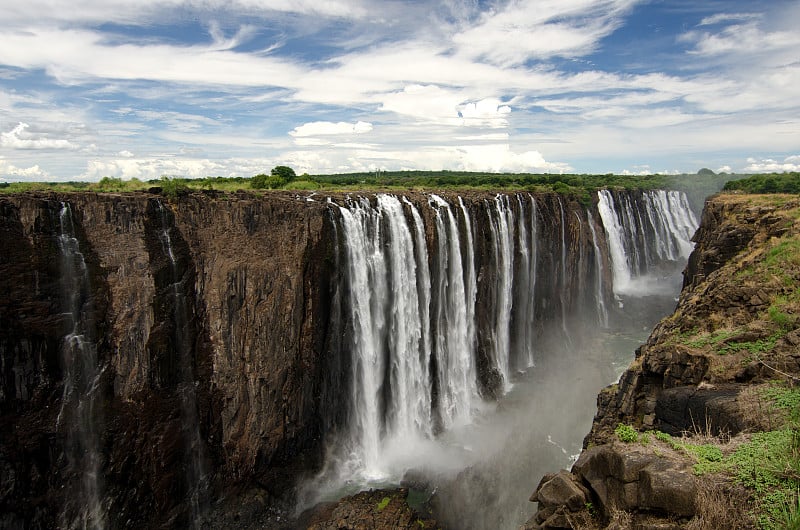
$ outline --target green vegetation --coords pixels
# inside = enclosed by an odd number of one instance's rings
[[[621,423],[617,425],[615,430],[615,434],[619,440],[625,443],[633,443],[639,441],[639,433],[633,426]]]
[[[387,507],[391,500],[391,498],[389,497],[383,497],[381,501],[377,504],[377,511],[381,511]]]
[[[698,211],[705,197],[720,190],[727,180],[741,177],[710,172],[694,175],[618,175],[502,173],[452,171],[387,171],[324,175],[297,175],[289,166],[277,166],[268,173],[261,173],[250,178],[240,177],[210,177],[194,179],[171,176],[168,181],[184,185],[186,190],[210,190],[229,191],[255,189],[325,190],[329,191],[463,189],[521,191],[555,191],[573,196],[586,205],[591,201],[594,191],[603,188],[628,189],[675,189],[687,192]],[[57,191],[89,191],[118,192],[144,190],[162,185],[161,178],[144,182],[134,179],[126,181],[115,177],[104,177],[100,182],[28,183],[0,183],[0,193],[9,193],[38,190]]]
[[[760,396],[769,402],[771,410],[783,412],[785,421],[779,429],[751,434],[749,439],[737,445],[730,455],[725,456],[719,446],[712,444],[692,444],[685,439],[678,441],[662,433],[656,433],[656,438],[693,456],[696,461],[693,469],[696,474],[725,473],[750,491],[755,503],[754,518],[760,527],[766,530],[775,530],[787,528],[800,528],[800,425],[800,389],[775,383],[759,391]]]
[[[743,179],[728,182],[724,185],[723,189],[727,191],[732,191],[736,190],[748,193],[789,193],[793,194],[800,193],[800,173],[796,172],[790,172],[786,173],[777,173],[753,175]]]

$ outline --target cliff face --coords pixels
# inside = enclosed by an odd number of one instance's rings
[[[796,380],[800,370],[800,321],[797,317],[800,288],[800,200],[795,196],[760,196],[720,195],[707,201],[695,239],[696,245],[684,274],[684,286],[675,312],[658,324],[618,384],[607,388],[598,396],[598,409],[591,431],[584,441],[584,451],[571,471],[544,477],[532,499],[539,501],[539,514],[528,523],[527,528],[572,528],[582,520],[587,528],[623,527],[627,524],[677,528],[706,528],[727,527],[739,516],[738,528],[754,527],[747,510],[749,495],[718,477],[726,492],[714,501],[719,512],[730,511],[730,518],[721,523],[712,512],[715,508],[700,498],[708,486],[691,472],[695,460],[684,452],[674,455],[669,446],[621,443],[626,434],[614,433],[620,423],[641,431],[656,430],[676,436],[684,433],[728,437],[768,429],[771,418],[755,389],[771,381]],[[591,515],[584,509],[584,502],[592,502],[598,511]]]
[[[63,203],[71,206],[77,238],[87,271],[90,290],[81,297],[80,310],[97,330],[89,339],[96,347],[100,368],[90,402],[98,413],[101,450],[107,457],[103,475],[110,506],[104,507],[112,527],[175,525],[190,517],[186,499],[191,466],[204,470],[207,482],[197,493],[199,504],[214,496],[213,490],[240,481],[257,480],[280,493],[295,478],[297,466],[313,466],[319,456],[318,408],[315,403],[325,329],[329,242],[322,203],[303,203],[285,195],[266,200],[231,194],[220,200],[198,193],[170,205],[155,195],[77,195],[17,196],[0,199],[0,357],[0,406],[3,437],[0,446],[3,486],[1,523],[11,526],[55,527],[78,516],[62,512],[69,486],[84,481],[62,448],[75,436],[59,415],[64,412],[70,386],[62,353],[74,317],[65,310],[59,241]],[[184,410],[195,409],[202,447],[194,449],[191,463],[185,457],[193,439]],[[77,401],[77,407],[88,407],[88,398]]]
[[[576,340],[587,319],[594,327],[614,320],[611,259],[597,206],[554,194],[496,196],[486,193],[442,194],[442,198],[410,192],[404,199],[371,196],[359,201],[336,195],[335,204],[288,194],[218,194],[193,193],[169,200],[157,194],[28,194],[0,197],[0,500],[0,527],[175,527],[203,523],[240,527],[249,516],[269,527],[284,528],[277,515],[265,523],[265,507],[289,502],[297,478],[321,466],[326,443],[337,435],[355,441],[344,452],[366,447],[366,423],[378,439],[408,416],[400,391],[407,382],[427,395],[409,426],[431,437],[472,407],[471,399],[495,400],[513,373],[533,364],[534,348]],[[425,337],[410,346],[428,377],[417,381],[388,361],[379,372],[376,413],[353,429],[356,406],[357,351],[380,351],[387,360],[401,350],[390,336],[411,321],[436,343],[417,351]],[[374,244],[362,265],[374,287],[404,267],[418,275],[427,268],[430,278],[397,276],[390,290],[376,292],[370,309],[382,312],[362,323],[349,312],[360,300],[345,266],[356,267],[346,251]],[[368,240],[346,240],[344,213],[357,214],[360,207]],[[407,307],[408,320],[390,325],[400,295],[430,302]],[[406,254],[389,250],[401,237],[386,235],[396,228],[414,242]],[[376,327],[374,347],[365,349],[357,324]],[[465,393],[457,378],[465,376],[476,392]],[[231,514],[208,514],[226,502]],[[633,202],[658,198],[648,193],[631,196]],[[429,329],[420,314],[430,308]],[[654,249],[642,260],[659,261]],[[615,194],[621,210],[626,196]],[[393,221],[389,206],[400,212]],[[400,291],[413,281],[417,288]]]

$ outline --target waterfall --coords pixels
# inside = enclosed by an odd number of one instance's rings
[[[531,217],[527,218],[525,214],[525,202],[522,195],[516,195],[519,214],[517,218],[517,232],[518,264],[514,271],[514,292],[513,305],[514,309],[512,327],[514,332],[512,352],[513,356],[513,367],[517,370],[523,370],[533,365],[534,357],[533,353],[535,313],[535,287],[536,243],[537,231],[535,223],[536,207],[535,201],[529,194]]]
[[[567,277],[567,255],[566,232],[566,227],[567,219],[564,210],[563,201],[559,194],[558,202],[560,213],[561,247],[561,254],[560,267],[561,271],[560,280],[560,296],[561,318],[561,325],[565,340],[570,345],[571,340],[567,325],[568,286]]]
[[[429,203],[435,212],[437,248],[437,284],[434,288],[435,297],[434,344],[435,360],[437,367],[438,396],[437,409],[442,428],[447,429],[453,426],[469,422],[473,399],[477,396],[477,382],[474,358],[474,346],[470,342],[471,323],[467,318],[475,313],[466,292],[475,292],[475,278],[466,278],[470,285],[465,285],[460,233],[457,221],[448,202],[436,195],[431,195]]]
[[[77,491],[68,494],[61,522],[61,528],[81,528],[100,529],[106,527],[105,516],[101,503],[103,485],[102,474],[102,455],[100,449],[100,437],[102,418],[99,391],[99,382],[102,372],[98,364],[95,332],[92,326],[92,296],[88,269],[77,239],[70,205],[62,201],[59,216],[60,232],[57,240],[60,252],[61,284],[65,313],[71,324],[71,330],[64,336],[61,348],[64,386],[60,409],[57,419],[57,427],[63,424],[66,431],[66,454],[70,468],[80,476]]]
[[[345,396],[346,412],[333,414],[332,454],[340,479],[369,482],[390,480],[398,470],[386,463],[414,460],[410,453],[472,425],[490,402],[511,390],[519,373],[533,366],[536,357],[552,350],[570,352],[595,329],[609,328],[613,315],[607,310],[606,293],[612,292],[606,263],[613,264],[613,292],[619,292],[638,275],[660,273],[661,261],[685,259],[688,239],[695,224],[685,198],[672,192],[623,193],[618,196],[602,190],[596,215],[559,195],[500,194],[490,198],[457,198],[457,202],[429,193],[423,200],[386,194],[329,203],[337,239],[335,264],[339,279],[332,290],[331,357],[331,387],[322,391],[327,400]],[[608,246],[604,247],[598,223],[602,224]]]
[[[467,342],[468,351],[474,351],[476,338],[475,314],[475,306],[477,294],[477,281],[475,271],[474,242],[473,232],[471,218],[462,198],[458,198],[464,221],[466,240],[466,265],[465,278],[466,300]]]
[[[595,302],[597,310],[598,322],[601,328],[605,329],[609,327],[609,322],[608,311],[605,302],[605,298],[603,290],[603,259],[598,242],[596,229],[590,212],[587,209],[587,220],[592,238],[593,249],[595,261]]]
[[[631,193],[600,190],[598,194],[598,209],[606,234],[613,270],[613,289],[616,296],[625,295],[631,296],[647,294],[659,289],[654,274],[661,270],[669,270],[682,265],[689,255],[693,247],[691,238],[698,224],[690,208],[685,194],[677,191],[651,190],[641,192],[641,200],[631,200]]]
[[[180,272],[170,233],[172,229],[168,211],[159,200],[155,200],[161,224],[161,229],[158,234],[164,256],[168,259],[171,273],[170,278],[169,294],[172,304],[172,314],[174,329],[171,339],[172,345],[177,355],[177,361],[182,427],[186,447],[185,460],[185,476],[187,484],[188,496],[187,500],[190,506],[193,526],[197,526],[197,522],[202,510],[202,503],[208,480],[204,455],[204,444],[200,433],[193,365],[193,342],[190,331],[189,309],[187,305],[185,290],[186,279]]]
[[[509,358],[510,350],[510,328],[512,304],[513,262],[514,253],[512,231],[514,224],[514,216],[508,200],[508,196],[502,195],[497,195],[494,200],[493,208],[487,206],[493,241],[493,257],[496,268],[496,282],[494,326],[492,343],[494,347],[493,355],[496,367],[503,379],[504,391],[509,390],[510,376]]]

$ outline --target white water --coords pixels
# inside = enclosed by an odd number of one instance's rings
[[[606,234],[613,270],[613,287],[615,295],[639,296],[673,291],[672,285],[665,285],[654,272],[656,268],[672,264],[673,268],[686,260],[693,248],[691,238],[697,227],[697,221],[690,208],[685,194],[675,191],[654,190],[643,192],[641,205],[632,203],[628,194],[624,194],[621,201],[617,201],[610,190],[599,190],[598,195],[598,208]]]
[[[427,196],[429,209],[393,195],[378,195],[373,202],[363,198],[333,205],[340,239],[340,286],[346,305],[343,312],[345,366],[351,369],[342,403],[349,411],[331,442],[326,471],[306,487],[319,490],[304,502],[341,492],[344,484],[356,487],[397,484],[409,468],[455,473],[489,453],[492,435],[510,436],[507,425],[494,435],[495,404],[480,398],[478,364],[481,354],[502,379],[496,382],[505,399],[531,393],[511,383],[533,384],[535,370],[521,373],[533,365],[536,356],[569,354],[592,335],[591,329],[608,328],[611,317],[604,295],[618,287],[605,284],[605,254],[593,216],[587,211],[588,232],[583,236],[583,217],[570,206],[579,221],[571,226],[566,204],[560,196],[549,205],[556,219],[543,219],[532,195],[501,196],[478,203],[458,199],[457,206],[434,194]],[[624,244],[642,245],[641,222],[654,219],[653,231],[680,240],[691,228],[691,219],[683,213],[669,212],[671,222],[657,209],[681,206],[685,201],[665,202],[658,193],[644,199],[643,216],[632,208],[614,210],[613,197],[601,195],[600,211],[616,282],[618,265],[622,262],[620,282],[630,282]],[[585,300],[594,306],[587,309],[570,307],[575,300]],[[653,246],[650,262],[658,263],[658,251]],[[579,309],[588,322],[573,318]],[[545,357],[541,369],[553,362]],[[538,421],[536,415],[521,421]],[[488,438],[478,443],[477,435]]]
[[[496,195],[494,202],[494,208],[487,204],[492,229],[494,262],[496,266],[495,324],[493,341],[495,365],[503,378],[503,393],[507,392],[510,388],[510,368],[509,364],[510,344],[512,297],[514,242],[511,231],[514,224],[514,215],[506,195]]]
[[[572,342],[567,325],[567,308],[568,294],[567,265],[567,256],[566,227],[567,221],[561,196],[559,194],[558,201],[560,212],[561,247],[561,255],[560,266],[561,270],[560,281],[561,291],[560,289],[561,325],[565,340],[568,346]]]
[[[602,255],[598,242],[597,233],[591,213],[587,209],[587,220],[592,237],[593,248],[595,260],[595,300],[598,310],[597,312],[601,328],[606,329],[609,327],[609,318],[608,311],[605,304],[605,299],[603,291],[603,283],[604,271]]]
[[[438,283],[435,287],[436,297],[435,322],[437,326],[434,342],[434,349],[438,371],[439,406],[438,410],[442,429],[446,430],[470,422],[473,402],[477,397],[477,384],[474,357],[474,345],[469,342],[473,323],[467,318],[475,313],[466,292],[474,292],[474,278],[467,278],[471,285],[465,285],[460,236],[458,224],[449,204],[437,195],[430,195],[430,205],[434,208],[438,249]]]
[[[63,202],[61,206],[59,217],[60,232],[57,240],[61,255],[61,284],[67,317],[72,321],[71,331],[64,337],[61,350],[64,386],[57,424],[67,430],[65,451],[71,469],[80,475],[77,491],[67,497],[65,509],[61,516],[61,528],[78,528],[101,529],[106,526],[105,515],[101,502],[103,486],[99,426],[101,412],[98,391],[102,371],[98,365],[97,351],[91,328],[91,296],[88,269],[77,239],[70,204]]]
[[[156,203],[161,223],[161,230],[158,234],[162,249],[170,264],[171,278],[170,292],[173,304],[174,346],[177,350],[179,373],[179,390],[183,432],[185,441],[185,472],[188,488],[187,499],[191,509],[192,525],[197,528],[208,478],[204,458],[205,449],[199,427],[192,355],[192,340],[188,333],[189,317],[185,292],[185,282],[180,273],[170,233],[172,229],[169,222],[166,209],[158,199]]]

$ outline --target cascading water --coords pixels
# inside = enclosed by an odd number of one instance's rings
[[[609,312],[606,298],[618,290],[614,282],[630,280],[616,269],[629,270],[625,257],[633,251],[640,275],[650,274],[672,255],[684,260],[693,220],[685,197],[667,192],[646,192],[624,207],[615,206],[608,191],[599,193],[600,217],[561,196],[501,195],[489,199],[461,198],[455,203],[433,193],[417,200],[380,194],[373,201],[363,198],[330,205],[337,239],[336,265],[340,275],[332,296],[338,300],[331,325],[332,365],[348,373],[331,376],[337,387],[323,395],[347,395],[347,414],[336,414],[326,471],[309,486],[320,488],[324,482],[336,493],[336,483],[366,486],[396,484],[409,469],[456,474],[470,465],[476,471],[487,458],[500,459],[524,480],[529,468],[513,461],[519,448],[532,440],[518,428],[538,422],[547,412],[535,406],[552,400],[533,391],[554,393],[547,371],[566,363],[579,380],[590,380],[587,411],[597,391],[615,374],[610,361],[607,374],[596,365],[608,359],[590,358],[587,367],[579,368],[586,351],[580,347],[614,322],[616,334],[623,328],[616,313]],[[578,449],[587,425],[564,422],[565,427],[549,427],[542,455],[560,439],[574,440]],[[498,514],[526,503],[504,492],[495,507],[485,507],[485,521],[467,525],[474,528],[497,528]],[[501,527],[510,528],[525,518],[516,511]],[[597,219],[601,220],[607,238],[601,239]],[[492,406],[495,396],[503,400],[503,407]]]
[[[514,297],[512,302],[514,307],[512,327],[515,331],[512,348],[512,365],[515,370],[523,370],[534,365],[534,355],[536,308],[535,300],[536,286],[536,273],[538,249],[538,223],[536,201],[532,196],[527,195],[531,217],[525,216],[526,202],[522,195],[517,195],[518,210],[517,223],[517,266],[514,271]]]
[[[187,500],[190,506],[193,526],[197,526],[197,521],[203,509],[202,505],[207,486],[207,473],[205,463],[205,447],[200,433],[197,409],[197,401],[192,354],[192,341],[189,330],[189,311],[187,305],[185,279],[180,272],[170,233],[172,229],[167,209],[157,199],[156,206],[161,223],[161,229],[158,234],[164,256],[168,259],[170,266],[170,277],[169,294],[172,304],[173,331],[171,339],[172,346],[177,352],[178,388],[181,410],[182,429],[185,446],[185,475],[187,491]]]
[[[494,348],[493,357],[495,365],[503,379],[503,393],[509,389],[510,381],[510,368],[509,363],[511,332],[512,287],[514,267],[514,240],[512,234],[514,223],[514,213],[510,206],[508,195],[497,195],[491,205],[487,203],[493,243],[493,255],[496,271],[494,326],[492,344]]]
[[[587,209],[587,221],[592,237],[592,241],[595,260],[595,302],[597,310],[598,322],[602,329],[606,329],[609,325],[609,317],[607,308],[605,302],[605,298],[603,290],[603,263],[602,254],[598,242],[597,233],[591,213]]]
[[[477,397],[477,383],[474,356],[474,344],[470,343],[472,323],[467,319],[475,313],[471,298],[466,295],[475,291],[475,276],[465,278],[461,247],[461,239],[458,223],[448,202],[436,195],[430,195],[430,204],[434,209],[435,215],[438,262],[434,276],[438,280],[434,288],[434,319],[432,327],[434,348],[434,357],[437,368],[437,380],[438,400],[436,406],[441,428],[445,430],[470,422],[473,402]],[[473,259],[473,253],[467,251],[468,262]]]
[[[79,528],[100,529],[105,527],[106,519],[101,500],[103,487],[101,443],[100,438],[102,415],[99,396],[99,380],[103,372],[98,363],[95,332],[92,326],[92,312],[91,289],[87,265],[77,239],[70,205],[62,201],[59,216],[60,232],[58,238],[61,261],[61,284],[65,315],[71,323],[71,330],[64,336],[61,348],[64,388],[56,426],[66,430],[66,444],[65,451],[70,469],[80,476],[76,491],[67,497],[60,524],[62,528]]]
[[[563,202],[561,196],[558,196],[558,202],[560,213],[560,220],[561,240],[560,244],[561,254],[560,267],[561,271],[560,278],[560,287],[561,325],[565,340],[567,344],[571,344],[571,339],[567,324],[567,312],[568,288],[569,286],[567,278],[567,249],[566,232],[567,218],[565,214]]]
[[[619,193],[601,189],[598,193],[598,208],[606,234],[613,268],[613,290],[616,295],[636,296],[649,293],[660,288],[653,275],[664,268],[673,269],[685,262],[693,247],[691,238],[698,225],[685,194],[676,191],[650,190],[641,193],[641,200],[633,201],[630,193]],[[673,290],[671,285],[665,289]]]

